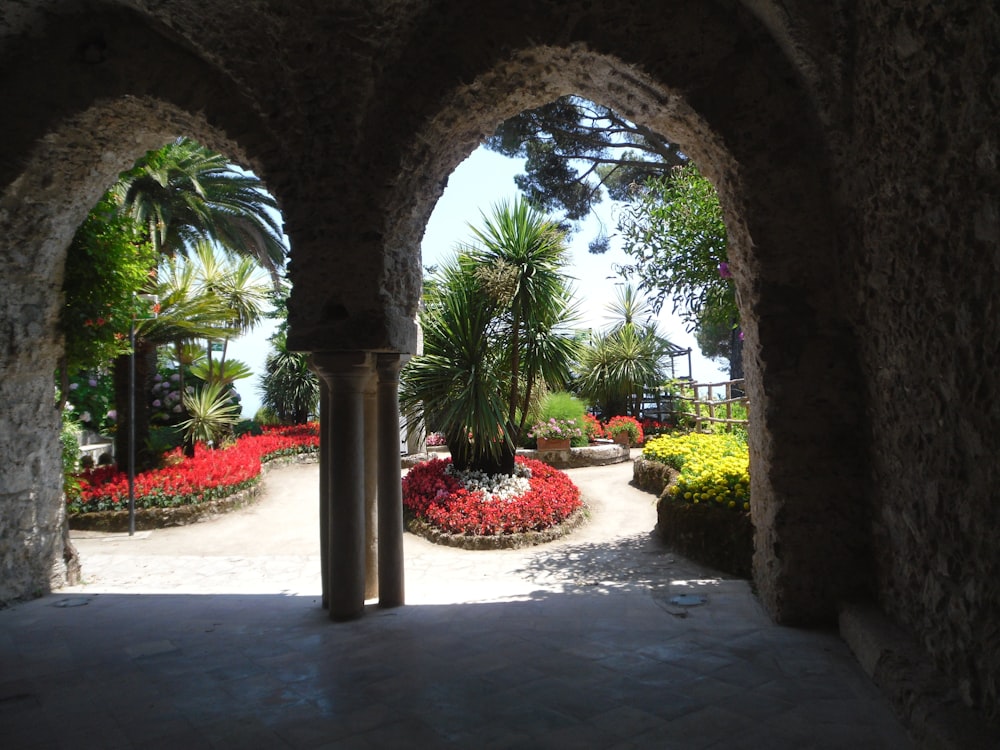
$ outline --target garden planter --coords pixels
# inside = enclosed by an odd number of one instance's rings
[[[568,452],[570,449],[570,439],[557,439],[537,438],[537,449],[540,451],[564,451]]]
[[[612,437],[615,443],[626,446],[626,447],[630,446],[630,434],[627,432],[619,432]]]

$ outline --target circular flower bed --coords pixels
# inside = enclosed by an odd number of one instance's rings
[[[403,479],[403,505],[412,518],[411,531],[423,532],[434,541],[462,546],[485,547],[519,546],[557,538],[556,527],[565,528],[584,516],[579,490],[565,474],[539,461],[517,456],[514,476],[491,477],[479,472],[457,472],[449,459],[433,459],[413,467]],[[492,538],[495,544],[463,544],[459,538]]]

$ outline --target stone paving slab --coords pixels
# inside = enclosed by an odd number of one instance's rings
[[[225,518],[142,535],[73,534],[83,561],[84,584],[0,612],[0,746],[15,748],[549,748],[909,748],[911,742],[882,697],[835,634],[779,628],[770,622],[744,581],[727,579],[665,550],[650,533],[656,518],[651,496],[629,487],[630,464],[570,471],[591,507],[591,521],[566,539],[529,550],[468,551],[436,546],[408,534],[405,543],[408,606],[385,611],[370,604],[366,618],[333,625],[319,606],[319,568],[316,536],[317,466],[275,469],[258,504]],[[681,607],[677,595],[704,597],[704,604]]]

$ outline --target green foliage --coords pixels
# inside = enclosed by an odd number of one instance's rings
[[[191,394],[184,394],[183,401],[190,417],[179,425],[185,432],[187,439],[191,441],[220,442],[221,438],[231,434],[232,427],[239,421],[240,407],[231,396],[229,389],[222,384],[213,382],[208,384]]]
[[[166,425],[150,428],[147,444],[148,449],[153,455],[160,456],[180,446],[184,443],[185,435],[184,430],[176,425]]]
[[[678,480],[667,488],[668,496],[677,501],[695,504],[710,504],[741,511],[749,511],[749,458],[747,444],[730,435],[690,433],[686,434],[658,436],[647,441],[643,451],[644,458],[664,463],[679,472]]]
[[[263,434],[262,424],[253,419],[242,419],[233,428],[233,436],[237,439],[245,435],[258,436]]]
[[[570,421],[581,429],[582,435],[571,438],[571,445],[579,447],[586,446],[589,442],[587,435],[583,432],[586,409],[585,404],[571,393],[560,391],[547,394],[540,407],[540,421],[547,421],[551,419]]]
[[[608,108],[577,96],[565,96],[535,109],[525,111],[503,122],[485,144],[488,149],[513,157],[525,159],[525,173],[514,178],[517,186],[532,204],[545,211],[563,211],[568,220],[575,221],[584,218],[602,198],[605,191],[614,200],[626,200],[630,184],[642,184],[647,178],[663,174],[672,166],[684,163],[686,159],[678,147],[646,128],[627,121]],[[591,245],[598,252],[607,247],[606,236],[602,236]]]
[[[281,420],[275,412],[266,406],[261,406],[254,415],[253,420],[263,426],[277,426],[281,424]]]
[[[653,307],[658,312],[667,296],[671,298],[674,310],[685,322],[689,330],[695,330],[702,319],[715,322],[727,320],[734,325],[738,319],[733,283],[728,276],[727,235],[717,194],[709,181],[701,175],[693,164],[673,169],[669,179],[650,179],[637,193],[635,199],[622,214],[618,227],[623,237],[625,251],[635,261],[621,269],[623,273],[638,278],[640,288],[653,294]]]
[[[317,375],[309,369],[307,355],[287,350],[286,336],[282,330],[270,339],[274,350],[268,354],[265,360],[265,371],[260,378],[262,405],[279,424],[305,424],[310,415],[317,413],[320,394],[320,385]]]
[[[113,189],[119,204],[128,215],[145,227],[158,254],[185,255],[199,241],[207,240],[231,253],[252,258],[269,272],[276,285],[285,259],[286,251],[277,217],[278,205],[258,177],[234,167],[224,156],[185,138],[181,138],[143,156],[132,169],[122,174]]]
[[[118,207],[110,194],[105,194],[88,215],[75,234],[67,253],[63,286],[64,302],[60,317],[60,327],[65,338],[65,365],[68,375],[106,367],[109,361],[129,350],[128,333],[131,319],[137,310],[133,295],[147,283],[151,269],[155,268],[156,256],[145,236],[143,226],[116,212]]]
[[[576,386],[580,393],[600,409],[604,417],[637,412],[639,407],[635,400],[645,389],[655,387],[663,380],[665,352],[670,343],[658,334],[657,325],[640,323],[641,318],[650,317],[648,306],[637,297],[634,289],[629,285],[619,289],[617,300],[609,306],[613,322],[610,328],[594,335],[589,345],[583,349],[579,364],[580,374]]]
[[[580,423],[586,410],[584,403],[571,393],[563,391],[549,392],[542,403],[540,412],[541,418],[547,420],[551,418],[576,420]]]
[[[107,372],[96,371],[94,372],[83,372],[69,378],[69,383],[65,394],[66,400],[64,407],[83,427],[105,435],[114,430],[116,426],[112,410],[114,399],[112,379]]]
[[[451,262],[442,265],[426,289],[421,320],[424,336],[424,354],[411,360],[403,370],[400,395],[403,408],[415,424],[419,418],[445,433],[456,467],[473,467],[491,473],[512,471],[515,446],[528,418],[537,392],[546,385],[559,388],[568,380],[577,345],[567,329],[572,317],[568,279],[562,271],[568,257],[563,234],[552,222],[522,201],[498,205],[480,228],[472,228],[474,243],[463,247]]]
[[[195,377],[206,382],[215,382],[225,385],[231,384],[236,380],[251,377],[253,372],[249,365],[239,360],[230,359],[223,361],[200,361],[190,367],[190,373]]]
[[[62,468],[64,483],[64,490],[67,500],[74,500],[79,494],[80,486],[75,474],[79,470],[80,452],[79,441],[82,429],[80,425],[65,409],[62,413],[62,420],[60,436]]]

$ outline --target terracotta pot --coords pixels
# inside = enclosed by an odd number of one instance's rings
[[[557,439],[537,438],[538,451],[570,451],[570,439]]]
[[[614,442],[621,445],[630,446],[630,434],[626,431],[617,432],[613,437]]]

